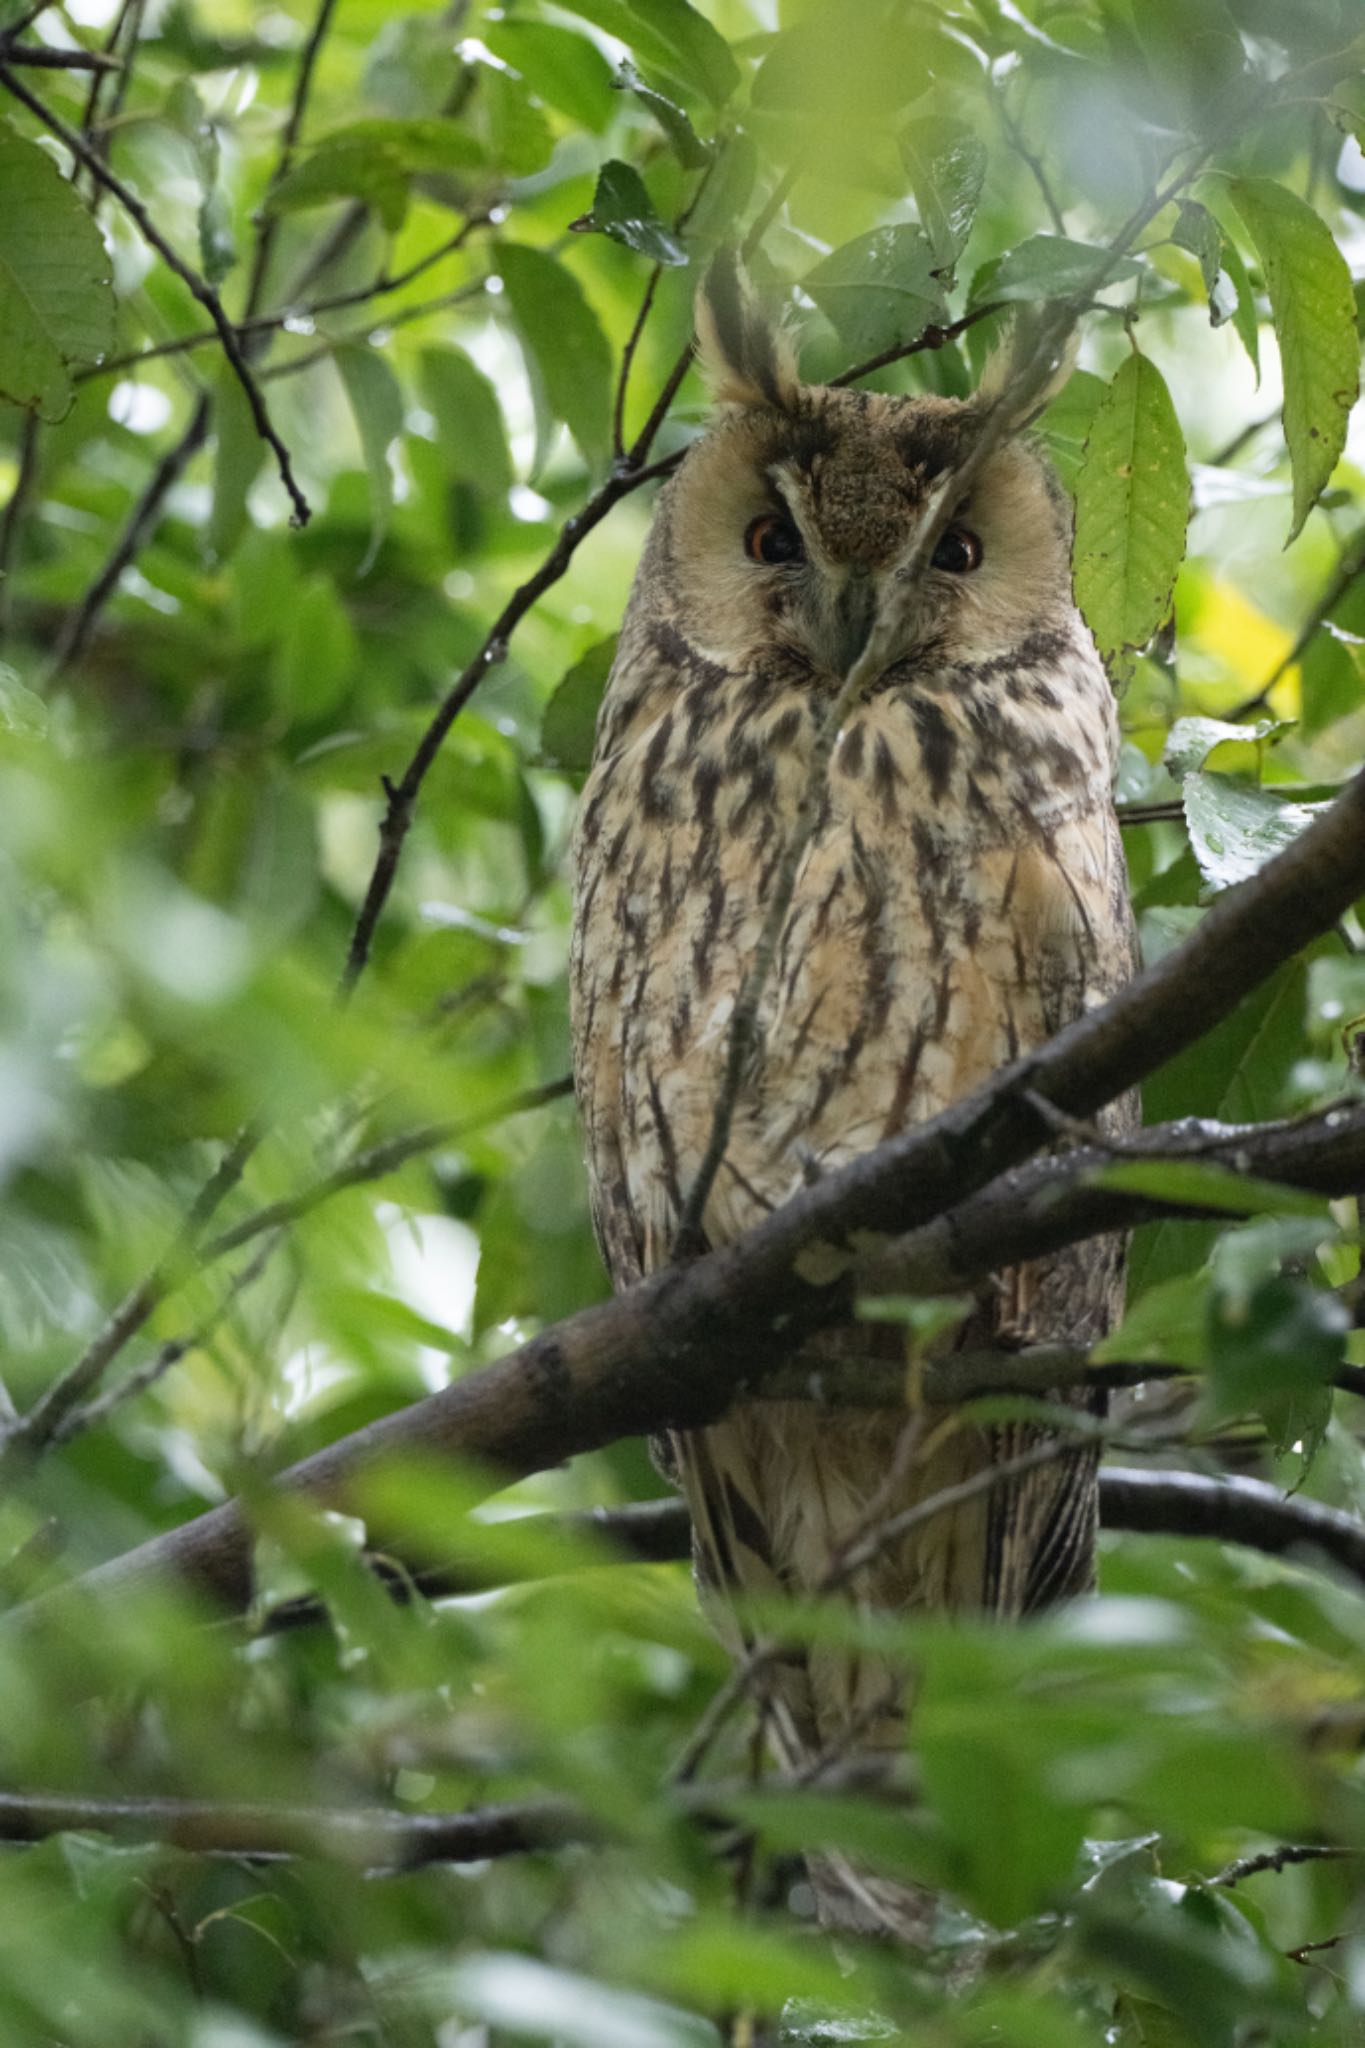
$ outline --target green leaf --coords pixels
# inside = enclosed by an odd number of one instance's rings
[[[1278,1274],[1265,1279],[1245,1299],[1216,1289],[1210,1303],[1208,1394],[1212,1419],[1224,1420],[1250,1412],[1259,1413],[1279,1454],[1302,1439],[1306,1459],[1313,1455],[1330,1419],[1333,1376],[1344,1362],[1350,1315],[1334,1294]]]
[[[980,268],[973,280],[970,303],[1061,298],[1083,291],[1101,288],[1096,281],[1102,277],[1104,285],[1142,275],[1146,266],[1133,257],[1114,258],[1102,247],[1051,234],[1037,234]]]
[[[1119,2025],[1118,2048],[1194,2048],[1194,2038],[1180,2022],[1164,2008],[1144,1998],[1123,1994],[1116,2002],[1114,2016]]]
[[[479,32],[491,51],[523,76],[534,92],[545,102],[594,134],[601,134],[616,112],[611,66],[588,38],[562,26],[517,17],[485,21]]]
[[[406,214],[411,181],[418,174],[458,173],[485,165],[485,151],[463,123],[438,118],[376,119],[357,121],[325,137],[305,160],[293,168],[267,195],[267,210],[285,212],[307,208],[341,197],[354,198],[372,207],[391,232],[401,226]]]
[[[802,286],[831,321],[847,348],[859,358],[917,339],[929,324],[946,320],[947,310],[942,287],[935,274],[938,259],[926,234],[916,225],[899,225],[875,229],[834,251],[803,278]]]
[[[62,419],[74,398],[68,364],[96,362],[112,346],[116,316],[110,260],[95,222],[50,155],[0,122],[0,397],[34,410],[46,420]]]
[[[1307,962],[1301,957],[1283,967],[1195,1045],[1158,1070],[1143,1086],[1144,1117],[1149,1124],[1192,1115],[1236,1123],[1262,1121],[1283,1113],[1287,1080],[1303,1053]],[[1144,1227],[1135,1234],[1129,1268],[1130,1298],[1136,1300],[1153,1284],[1202,1264],[1218,1231],[1217,1225],[1194,1222],[1168,1222]]]
[[[1196,716],[1177,719],[1170,729],[1162,754],[1163,763],[1173,776],[1180,777],[1204,767],[1225,746],[1231,751],[1222,757],[1225,766],[1255,765],[1259,757],[1260,743],[1278,737],[1290,729],[1290,722],[1271,718],[1243,724],[1228,722],[1209,717]]]
[[[711,160],[711,147],[699,137],[685,110],[646,82],[632,64],[624,59],[612,83],[618,90],[631,92],[649,110],[667,137],[679,161],[685,169],[701,169]]]
[[[1229,314],[1223,311],[1224,301],[1220,295],[1216,317],[1211,301],[1211,318],[1216,326],[1229,316],[1253,367],[1258,385],[1260,376],[1259,342],[1260,332],[1260,319],[1254,286],[1241,253],[1232,237],[1225,230],[1222,237],[1221,264],[1235,294],[1235,302]]]
[[[950,117],[933,117],[915,122],[901,136],[901,149],[922,225],[941,268],[952,271],[970,236],[982,190],[987,166],[987,150],[970,126]]]
[[[1168,615],[1175,578],[1183,556],[1190,495],[1183,438],[1165,382],[1149,358],[1133,352],[1121,365],[1095,415],[1076,482],[1076,518],[1073,562],[1075,595],[1103,658],[1113,660],[1146,643]]]
[[[1330,1221],[1330,1206],[1326,1198],[1275,1182],[1266,1181],[1223,1166],[1192,1160],[1119,1160],[1087,1177],[1088,1184],[1196,1206],[1218,1209],[1232,1215],[1291,1214],[1315,1217]]]
[[[563,419],[590,465],[604,458],[610,447],[612,358],[604,333],[576,278],[551,256],[522,244],[504,243],[498,248],[498,266],[517,327],[555,413]]]
[[[644,64],[660,67],[716,108],[724,105],[740,85],[740,73],[724,37],[685,0],[565,0],[566,10],[603,29],[626,44]]]
[[[194,81],[182,77],[173,85],[166,99],[165,117],[184,137],[194,153],[201,191],[198,226],[201,267],[209,283],[217,285],[235,264],[237,255],[227,199],[220,182],[220,147],[217,127],[208,117]]]
[[[317,574],[304,584],[278,647],[274,671],[275,696],[292,723],[311,724],[328,715],[342,699],[359,657],[351,622],[327,578]]]
[[[539,106],[532,103],[525,81],[498,67],[485,64],[477,67],[477,89],[472,106],[479,131],[486,141],[489,164],[516,177],[528,177],[543,169],[553,152],[554,138],[545,115]]]
[[[1179,246],[1194,254],[1199,262],[1206,290],[1212,300],[1222,266],[1222,233],[1215,219],[1204,206],[1189,200],[1180,200],[1178,208],[1177,221],[1172,230],[1172,240]]]
[[[638,171],[619,160],[610,160],[599,171],[592,209],[569,224],[577,232],[600,232],[660,265],[683,266],[689,261],[686,250],[660,220]]]
[[[546,759],[571,773],[586,774],[591,765],[597,715],[617,646],[616,635],[596,643],[567,671],[546,705],[541,725],[541,750]]]
[[[1296,537],[1329,479],[1344,447],[1349,415],[1359,392],[1359,340],[1350,270],[1327,225],[1307,202],[1270,179],[1235,180],[1230,193],[1261,258],[1279,348],[1284,384],[1284,424],[1294,479],[1294,513],[1289,539]]]
[[[370,347],[357,343],[338,345],[332,353],[348,397],[362,445],[370,487],[371,509],[371,534],[368,549],[357,573],[363,575],[370,569],[386,532],[393,505],[393,476],[389,460],[389,449],[402,432],[404,412],[402,394],[397,380],[385,359]]]
[[[695,249],[706,250],[734,238],[736,223],[743,218],[758,172],[758,151],[752,137],[740,130],[719,143],[715,164],[703,184],[686,226],[686,242]]]
[[[1207,1357],[1207,1305],[1211,1281],[1206,1268],[1151,1285],[1129,1307],[1119,1327],[1093,1347],[1090,1356],[1094,1363],[1118,1362],[1157,1363],[1200,1369]]]
[[[1290,843],[1327,806],[1291,803],[1243,778],[1220,774],[1195,774],[1185,777],[1182,793],[1191,846],[1206,884],[1217,890],[1246,879]]]
[[[226,364],[217,375],[212,417],[214,425],[213,487],[212,506],[204,537],[206,551],[212,560],[222,562],[232,555],[248,524],[247,502],[250,488],[263,463],[266,452],[240,380]]]
[[[496,500],[504,500],[514,478],[503,413],[493,386],[463,350],[453,347],[426,349],[421,358],[417,384],[423,402],[434,417],[441,456],[449,473]]]

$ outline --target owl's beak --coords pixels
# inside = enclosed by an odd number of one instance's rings
[[[863,653],[876,618],[878,595],[872,571],[863,564],[854,564],[848,569],[835,606],[835,649],[838,673],[846,676]]]

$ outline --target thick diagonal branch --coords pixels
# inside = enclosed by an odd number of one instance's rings
[[[1336,804],[1255,877],[1218,898],[1192,936],[1103,1005],[929,1123],[890,1141],[805,1191],[736,1243],[569,1319],[489,1367],[311,1457],[281,1482],[316,1499],[343,1500],[374,1460],[393,1453],[458,1453],[513,1474],[535,1470],[621,1436],[707,1420],[817,1330],[849,1319],[856,1286],[879,1265],[896,1264],[911,1285],[934,1291],[1030,1256],[1149,1216],[1190,1210],[1092,1186],[1074,1154],[1036,1165],[1010,1183],[998,1181],[1048,1138],[1039,1097],[1074,1117],[1087,1117],[1205,1033],[1307,941],[1328,929],[1365,889],[1365,780],[1363,773]],[[1365,1173],[1365,1108],[1354,1104],[1304,1122],[1216,1139],[1199,1125],[1149,1134],[1148,1149],[1222,1159],[1243,1171],[1332,1194],[1351,1192]],[[109,1587],[161,1571],[176,1572],[237,1609],[250,1598],[250,1532],[241,1511],[229,1504],[99,1570],[91,1583]]]

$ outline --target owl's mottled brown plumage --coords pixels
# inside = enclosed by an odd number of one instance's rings
[[[799,385],[783,345],[723,279],[701,321],[721,416],[663,491],[622,630],[577,825],[573,1001],[576,1069],[600,1244],[618,1288],[664,1262],[711,1130],[730,1020],[804,789],[817,733],[936,491],[966,453],[980,416],[976,405]],[[761,1006],[760,1029],[703,1221],[709,1243],[732,1239],[814,1176],[935,1113],[1114,990],[1132,971],[1131,922],[1111,787],[1117,728],[1111,688],[1070,595],[1068,505],[1039,452],[1016,436],[991,453],[953,517],[979,541],[979,567],[923,570],[896,654],[844,723]],[[862,1414],[754,1403],[673,1445],[692,1515],[702,1587],[734,1643],[726,1590],[815,1590],[871,1506],[893,1512],[1015,1452],[1032,1437],[1026,1426],[949,1428],[906,1452],[906,1412]],[[1023,1612],[1091,1583],[1095,1517],[1094,1454],[1084,1447],[922,1525],[853,1581],[846,1595],[881,1608]],[[876,1659],[814,1649],[777,1667],[767,1702],[779,1751],[795,1763],[847,1742],[874,1749],[900,1743],[905,1703]],[[1101,1243],[1005,1275],[971,1322],[972,1340],[1092,1342],[1121,1306],[1121,1255]],[[866,1924],[906,1927],[914,1912],[846,1866],[825,1880]],[[753,521],[769,512],[800,535],[799,558],[770,565],[745,550]]]

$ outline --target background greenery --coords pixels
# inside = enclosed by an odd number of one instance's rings
[[[1080,508],[1079,596],[1124,686],[1126,843],[1148,959],[1287,838],[1365,754],[1365,478],[1348,427],[1365,256],[1365,23],[1358,0],[703,0],[396,7],[385,0],[76,0],[40,9],[0,0],[0,1342],[9,1416],[44,1417],[3,1471],[0,1581],[12,1601],[245,1489],[259,1507],[262,1601],[320,1581],[325,1622],[255,1637],[148,1594],[7,1650],[0,1668],[0,1780],[8,1790],[432,1809],[559,1793],[612,1827],[607,1845],[377,1876],[362,1847],[267,1863],[74,1832],[0,1852],[0,2039],[29,2043],[557,2042],[627,2048],[742,2040],[750,2008],[788,2038],[976,2045],[1347,2043],[1365,2038],[1365,1924],[1351,1855],[1219,1883],[1232,1859],[1293,1839],[1365,1851],[1360,1748],[1365,1616],[1358,1584],[1225,1545],[1107,1535],[1099,1602],[1017,1632],[902,1630],[920,1676],[913,1812],[753,1783],[738,1722],[708,1759],[721,1826],[673,1768],[724,1671],[681,1564],[593,1568],[589,1551],[509,1533],[509,1511],[639,1499],[662,1487],[635,1441],[526,1482],[471,1516],[474,1480],[410,1470],[396,1484],[415,1533],[517,1589],[442,1606],[391,1607],[355,1560],[358,1525],[282,1515],[262,1487],[269,1471],[460,1374],[602,1292],[567,1073],[565,844],[602,680],[650,507],[637,472],[686,445],[705,412],[685,351],[696,275],[719,239],[748,237],[754,277],[799,323],[809,378],[940,336],[867,378],[890,390],[969,390],[1008,305],[1090,295],[1077,370],[1041,424]],[[1354,1205],[1283,1214],[1151,1228],[1135,1244],[1127,1355],[1187,1364],[1200,1388],[1133,1404],[1124,1458],[1259,1470],[1341,1508],[1365,1509],[1359,1406],[1330,1380],[1361,1348]],[[1348,922],[1149,1084],[1147,1115],[1261,1118],[1325,1101],[1348,1084],[1343,1034],[1365,1007],[1359,928]],[[924,1959],[830,1944],[810,1926],[789,1858],[822,1839],[946,1888],[937,1949]],[[549,559],[560,569],[481,673],[425,779],[368,962],[351,941],[391,784],[513,594]],[[230,1226],[415,1130],[408,1159],[209,1259],[193,1201],[244,1127],[256,1140],[213,1222]],[[234,347],[312,511],[301,526],[203,294],[240,322]],[[113,50],[121,69],[36,68],[23,54]],[[1140,208],[1151,212],[1096,289],[1098,254]]]

